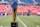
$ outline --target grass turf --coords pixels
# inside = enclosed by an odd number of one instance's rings
[[[22,19],[20,20],[24,22],[22,23],[24,23],[28,26],[34,26],[39,25],[40,27],[40,16],[24,16],[20,17],[22,16],[16,16],[20,19]],[[12,24],[10,24],[12,21],[12,16],[1,16],[0,19],[0,25],[6,26],[10,26]],[[25,27],[20,23],[21,22],[17,20],[18,24],[19,27]]]
[[[22,16],[24,17],[18,16],[27,26],[35,26],[39,25],[40,27],[40,16]]]
[[[1,25],[6,26],[11,26],[11,22],[13,22],[12,16],[1,16],[0,19],[0,27]],[[18,24],[19,27],[25,27],[20,23],[21,22],[17,20]]]

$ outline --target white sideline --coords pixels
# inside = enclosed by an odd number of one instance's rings
[[[27,27],[18,17],[16,18],[25,26],[23,27]]]

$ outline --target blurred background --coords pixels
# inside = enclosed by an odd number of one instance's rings
[[[15,1],[18,3],[18,7],[17,7],[17,17],[19,17],[17,18],[17,21],[19,24],[18,24],[18,27],[25,27],[24,25],[26,25],[27,27],[40,27],[40,0],[0,0],[0,27],[3,26],[3,27],[10,27],[11,23],[14,20],[12,19],[12,7],[11,7],[11,3],[13,3]],[[19,21],[19,19],[25,24],[23,24]],[[18,19],[18,18],[20,18]]]

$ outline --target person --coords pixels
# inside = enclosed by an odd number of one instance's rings
[[[0,15],[1,17],[1,13],[0,11]]]
[[[21,11],[21,16],[23,16],[23,11]]]
[[[5,11],[3,14],[4,17],[5,13]]]
[[[29,11],[27,14],[27,16],[30,16],[31,13],[29,9],[28,11]]]

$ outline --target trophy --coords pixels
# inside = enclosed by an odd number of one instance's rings
[[[11,27],[18,27],[18,22],[16,22],[17,10],[18,3],[17,2],[13,2],[11,6],[12,6],[12,10],[13,22],[11,22]]]

